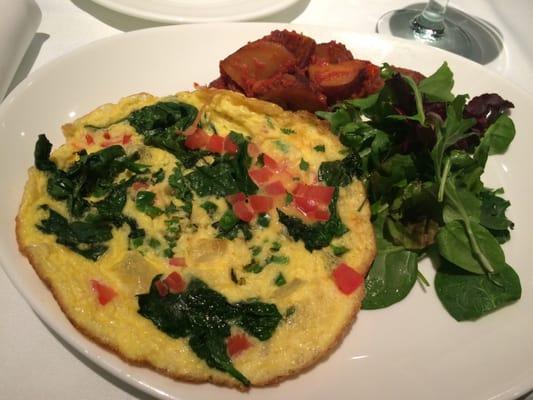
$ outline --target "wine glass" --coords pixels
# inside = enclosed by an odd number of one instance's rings
[[[500,53],[503,47],[501,36],[496,28],[459,10],[447,6],[450,0],[430,0],[426,3],[421,3],[412,5],[400,10],[391,11],[382,16],[376,26],[376,32],[385,33],[404,38],[417,40],[433,46],[441,48],[463,56],[480,63],[485,64],[495,59]]]

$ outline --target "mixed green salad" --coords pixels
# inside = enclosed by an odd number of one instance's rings
[[[366,279],[366,296],[363,303],[363,309],[375,309],[387,307],[405,298],[418,280],[424,286],[430,285],[419,268],[419,261],[429,256],[436,270],[434,289],[445,308],[457,321],[474,320],[521,298],[520,278],[506,261],[501,245],[509,240],[513,224],[505,215],[510,203],[504,197],[503,188],[487,188],[481,179],[489,155],[505,153],[515,135],[515,127],[507,112],[514,105],[497,94],[485,94],[469,99],[468,95],[452,95],[454,79],[446,62],[434,74],[418,82],[385,63],[380,70],[385,83],[381,90],[366,98],[342,101],[329,112],[318,112],[319,116],[330,122],[332,130],[360,161],[359,177],[366,183],[378,248],[377,256]]]

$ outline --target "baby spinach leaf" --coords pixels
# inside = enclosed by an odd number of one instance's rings
[[[445,258],[459,267],[475,274],[486,274],[487,270],[480,260],[480,254],[487,259],[490,264],[495,271],[499,271],[505,263],[505,256],[500,246],[494,237],[485,228],[478,224],[473,222],[470,224],[472,235],[467,234],[466,227],[463,221],[454,220],[444,226],[439,232],[437,236],[437,244],[439,249],[439,253]],[[475,250],[469,237],[475,236],[479,249]]]
[[[444,62],[440,68],[434,73],[421,81],[418,85],[420,92],[426,96],[427,100],[434,102],[438,101],[449,102],[453,101],[454,95],[450,92],[454,85],[453,74],[449,68],[447,62]]]
[[[206,362],[209,367],[228,373],[247,387],[250,383],[247,378],[234,367],[227,353],[225,339],[231,335],[231,325],[239,326],[251,335],[263,341],[269,339],[273,334],[282,318],[280,313],[275,305],[256,301],[231,304],[223,295],[210,288],[202,281],[196,278],[192,278],[185,291],[178,294],[171,294],[161,297],[156,287],[156,282],[162,277],[158,275],[153,279],[149,292],[145,294],[138,295],[139,314],[153,322],[157,328],[174,338],[189,338],[188,342],[190,347],[198,357]]]
[[[511,267],[505,264],[496,274],[491,275],[491,280],[486,274],[471,274],[446,261],[438,268],[435,280],[435,288],[440,301],[452,317],[458,321],[471,320],[477,319],[517,300],[521,297],[521,287],[519,277]]]
[[[377,249],[377,255],[369,272],[365,280],[365,286],[366,294],[362,304],[362,309],[377,309],[387,307],[405,298],[414,285],[417,279],[417,270],[418,257],[415,252],[409,251],[400,246],[395,246],[383,237],[383,217],[376,221],[375,225]]]

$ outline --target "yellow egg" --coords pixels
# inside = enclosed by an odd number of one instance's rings
[[[121,145],[128,155],[137,152],[141,158],[136,162],[148,165],[152,174],[162,169],[165,178],[158,182],[149,174],[146,184],[130,184],[122,214],[135,221],[146,234],[143,243],[134,247],[129,237],[130,227],[125,223],[113,227],[111,239],[105,243],[108,249],[94,261],[57,242],[57,235],[44,233],[38,226],[49,216],[45,204],[72,222],[67,202],[50,196],[48,189],[49,172],[31,168],[17,219],[17,235],[21,252],[26,255],[40,277],[50,288],[62,309],[74,325],[90,338],[119,354],[126,361],[143,364],[169,376],[186,381],[205,381],[242,388],[243,384],[227,373],[211,367],[190,348],[187,337],[174,338],[162,331],[151,320],[139,315],[138,294],[148,293],[153,277],[177,271],[186,283],[198,278],[233,304],[254,299],[276,306],[282,316],[271,338],[263,341],[247,334],[251,346],[230,359],[233,364],[254,386],[266,385],[296,374],[324,357],[338,344],[352,324],[363,297],[364,288],[361,284],[353,293],[345,294],[338,287],[332,273],[341,262],[347,264],[360,275],[365,275],[375,255],[375,243],[363,184],[356,180],[340,189],[337,203],[338,215],[348,231],[332,241],[334,245],[347,247],[347,252],[340,258],[335,256],[330,245],[313,251],[307,250],[302,240],[295,240],[280,219],[276,208],[307,223],[314,223],[301,214],[293,203],[286,204],[286,195],[274,198],[275,207],[268,211],[270,222],[267,227],[261,226],[255,216],[248,225],[252,235],[248,241],[241,232],[233,240],[222,236],[214,225],[231,206],[222,196],[201,196],[194,192],[190,217],[177,210],[184,205],[167,179],[175,172],[177,158],[172,153],[143,143],[145,138],[128,123],[127,117],[134,111],[159,102],[184,102],[199,109],[201,126],[205,132],[225,137],[231,132],[238,132],[281,166],[280,180],[293,191],[298,183],[317,186],[317,172],[322,162],[344,159],[345,149],[325,122],[306,112],[288,113],[275,105],[223,90],[203,89],[162,98],[141,94],[128,97],[115,104],[108,104],[63,127],[66,143],[54,151],[51,158],[59,168],[65,170],[81,157],[77,153],[84,148],[89,154],[113,145]],[[139,210],[134,201],[140,189],[155,193],[153,206],[162,212],[151,216]],[[186,267],[171,266],[166,249],[172,217],[180,230],[172,247],[173,256],[185,261]],[[105,285],[116,294],[108,303],[100,304],[94,282]],[[134,174],[126,171],[120,173],[116,181],[129,179]],[[209,212],[202,206],[207,200],[216,205],[216,210]],[[253,261],[262,267],[260,272],[250,272]],[[209,166],[212,157],[207,155],[202,162]],[[232,333],[243,332],[238,326],[232,326]],[[102,199],[88,198],[93,203]]]

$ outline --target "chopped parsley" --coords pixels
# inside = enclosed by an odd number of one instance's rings
[[[300,170],[305,171],[307,171],[309,168],[309,163],[302,158],[299,164],[299,166]]]
[[[338,257],[344,254],[349,251],[349,248],[348,248],[344,246],[336,246],[332,244],[330,246],[332,249],[334,255]]]
[[[318,146],[314,146],[313,149],[318,152],[325,152],[325,145],[316,145]]]
[[[289,128],[288,128],[284,127],[286,128],[281,128],[281,132],[284,134],[289,135],[295,134],[295,132],[293,129]]]
[[[217,210],[218,208],[218,206],[214,203],[210,201],[205,201],[199,206],[204,209],[211,218]]]
[[[282,273],[280,272],[277,276],[274,281],[275,285],[279,287],[284,285],[286,284],[286,280]]]

